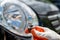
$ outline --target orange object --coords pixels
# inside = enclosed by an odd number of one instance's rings
[[[32,33],[33,37],[33,40],[49,40],[47,38],[40,36],[39,36],[35,33],[34,29],[40,32],[44,32],[44,29],[40,28],[40,26],[36,26],[30,30],[32,31],[30,32],[29,31],[27,28],[25,31],[25,33],[29,34],[28,33]]]

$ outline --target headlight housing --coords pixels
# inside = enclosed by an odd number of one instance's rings
[[[31,10],[28,6],[23,3],[16,0],[11,1],[13,0],[6,0],[4,1],[0,4],[0,8],[1,6],[3,10],[0,11],[0,15],[2,20],[0,21],[0,25],[1,25],[6,29],[8,29],[5,31],[9,30],[9,32],[13,33],[20,36],[31,36],[29,35],[24,33],[25,27],[26,29],[29,25],[30,22],[32,25],[38,25],[38,19],[36,15],[33,11],[34,10]]]

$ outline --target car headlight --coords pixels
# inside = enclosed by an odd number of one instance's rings
[[[34,10],[31,10],[28,6],[23,3],[16,0],[11,1],[13,0],[7,0],[3,1],[0,5],[0,8],[1,6],[3,10],[0,11],[0,15],[2,20],[0,22],[0,26],[1,24],[4,28],[17,35],[24,36],[30,36],[24,33],[24,29],[28,27],[30,22],[32,25],[38,25],[38,19],[36,15],[33,11]]]

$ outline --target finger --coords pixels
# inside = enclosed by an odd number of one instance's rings
[[[26,27],[25,32],[27,35],[29,32],[29,31]]]
[[[51,30],[49,28],[40,26],[35,26],[35,28],[40,29],[44,29],[46,31]]]
[[[41,36],[46,37],[44,36],[48,33],[46,32],[42,32],[36,31],[34,28],[34,32],[39,36]]]
[[[34,37],[35,37],[41,40],[47,40],[47,38],[36,34],[35,30],[34,28],[31,32],[33,36]]]
[[[40,27],[43,28],[45,32],[47,32],[52,31],[52,30],[46,27]]]

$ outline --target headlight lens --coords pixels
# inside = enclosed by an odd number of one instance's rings
[[[4,15],[3,13],[4,19],[5,19],[7,24],[11,27],[17,31],[22,33],[23,31],[23,27],[25,27],[26,21],[25,20],[25,16],[22,10],[21,11],[21,7],[20,9],[19,6],[12,4],[6,9],[5,8]]]
[[[3,11],[1,15],[2,15],[2,20],[3,18],[1,25],[2,23],[4,27],[10,31],[21,36],[28,36],[23,34],[26,34],[24,33],[24,29],[28,27],[30,22],[32,25],[38,25],[38,20],[36,15],[29,7],[24,4],[20,2],[18,2],[22,4],[18,5],[20,4],[10,3],[4,3],[6,4],[2,5],[3,9]],[[23,8],[23,6],[24,6],[24,7]],[[3,22],[4,22],[4,23],[3,24]]]

